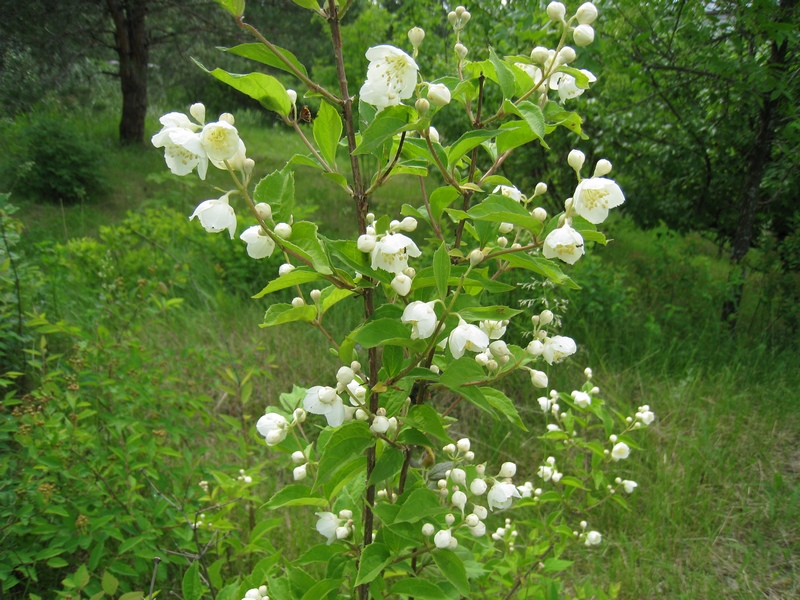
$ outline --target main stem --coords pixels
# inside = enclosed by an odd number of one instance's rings
[[[369,210],[368,196],[365,191],[366,187],[362,175],[358,156],[354,154],[356,147],[356,133],[352,107],[353,101],[349,93],[342,49],[342,41],[338,10],[335,0],[329,0],[329,22],[339,84],[343,115],[353,178],[353,196],[356,206],[359,235],[365,234],[367,225],[366,216]],[[372,508],[375,501],[375,485],[367,486],[363,515],[363,547],[371,544],[374,518]],[[378,380],[379,363],[377,347],[368,350],[370,386],[374,386]],[[374,312],[373,289],[366,289],[364,295],[365,318],[370,319]],[[367,450],[367,464],[366,479],[369,480],[376,462],[376,449],[374,445]],[[378,411],[378,393],[372,391],[368,406],[372,415]],[[358,589],[358,597],[362,600],[369,600],[369,584],[363,584]]]

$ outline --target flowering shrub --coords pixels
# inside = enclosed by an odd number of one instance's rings
[[[207,123],[203,104],[192,105],[189,116],[173,112],[161,118],[162,129],[153,138],[173,174],[205,176],[210,164],[231,174],[232,188],[218,198],[202,201],[192,215],[207,232],[235,235],[241,218],[251,224],[240,236],[253,260],[281,254],[285,262],[256,298],[291,289],[297,292],[292,302],[270,304],[261,327],[304,321],[319,331],[342,365],[336,372],[320,373],[315,385],[281,396],[281,406],[268,406],[255,427],[272,449],[284,453],[296,483],[279,490],[265,505],[269,509],[297,506],[315,507],[320,543],[295,560],[275,561],[254,588],[252,576],[240,582],[239,598],[390,597],[441,598],[496,594],[506,597],[553,597],[563,588],[555,575],[572,564],[563,558],[573,547],[601,546],[604,534],[591,527],[591,510],[608,501],[622,505],[639,484],[622,478],[624,462],[638,447],[631,433],[654,421],[649,405],[628,416],[605,403],[588,367],[584,382],[570,392],[548,390],[548,369],[576,355],[577,343],[562,332],[550,309],[531,316],[530,341],[525,348],[502,340],[510,321],[526,319],[518,309],[496,304],[492,296],[513,288],[502,281],[509,271],[521,270],[555,285],[577,288],[562,268],[583,258],[589,242],[606,243],[596,228],[624,199],[607,159],[598,161],[590,177],[584,177],[584,153],[573,149],[567,160],[578,181],[560,214],[550,215],[534,201],[548,192],[542,182],[529,195],[497,172],[514,149],[532,142],[548,148],[546,138],[563,128],[582,136],[581,117],[570,108],[597,78],[572,66],[578,56],[566,40],[585,47],[593,41],[597,8],[586,2],[571,17],[559,1],[547,6],[548,27],[556,31],[555,48],[524,49],[526,54],[471,61],[463,34],[472,16],[463,6],[447,14],[455,35],[455,72],[434,78],[422,73],[416,60],[425,47],[421,28],[409,30],[410,52],[384,44],[366,50],[369,66],[356,103],[348,88],[339,26],[350,4],[297,2],[329,22],[340,89],[332,91],[315,82],[289,51],[276,47],[243,18],[244,0],[217,0],[257,41],[230,50],[293,74],[311,95],[324,99],[316,116],[298,104],[299,94],[264,73],[232,74],[216,68],[210,73],[278,114],[309,149],[257,183],[251,180],[254,165],[229,113]],[[467,438],[451,440],[452,409],[463,401],[526,430],[516,403],[500,389],[500,381],[518,374],[529,376],[542,416],[531,428],[553,448],[519,478],[515,462],[491,465]],[[339,185],[355,205],[357,231],[351,239],[333,240],[321,234],[316,223],[294,219],[294,164],[310,166]],[[389,179],[399,175],[420,180],[420,205],[403,205],[401,215],[373,214],[369,199]],[[326,328],[325,315],[342,302],[360,302],[364,318],[350,333],[337,338]],[[473,127],[456,140],[443,140],[433,126],[441,112],[463,109]],[[301,568],[316,563],[325,564],[323,577],[314,578]],[[505,511],[527,507],[521,522]],[[347,145],[347,175],[337,159]]]

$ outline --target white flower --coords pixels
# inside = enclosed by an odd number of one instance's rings
[[[470,449],[471,445],[469,438],[462,438],[457,441],[456,446],[458,451],[467,453]]]
[[[227,229],[232,240],[233,239],[237,224],[236,217],[233,209],[229,203],[228,194],[226,194],[218,199],[207,200],[199,204],[189,219],[191,220],[198,217],[202,226],[209,232],[215,233],[223,231]]]
[[[645,425],[649,425],[654,421],[655,417],[654,412],[650,411],[648,406],[647,410],[637,412],[635,416],[636,416],[637,420],[641,421]]]
[[[585,252],[583,239],[579,232],[567,224],[550,232],[546,238],[542,250],[545,257],[549,259],[557,258],[569,264],[574,264]]]
[[[550,410],[554,402],[549,398],[544,396],[537,399],[543,412],[546,412]]]
[[[225,121],[218,121],[205,125],[200,133],[200,139],[203,147],[210,160],[220,162],[230,160],[236,155],[239,150],[239,144],[240,140],[237,129],[231,124]]]
[[[626,493],[629,494],[633,493],[633,492],[638,485],[635,481],[629,480],[623,480],[621,483]]]
[[[435,530],[433,525],[429,523],[425,523],[422,527],[422,534],[427,537],[433,535],[434,531]]]
[[[367,79],[360,91],[361,100],[376,107],[380,110],[386,107],[399,104],[401,100],[410,98],[413,94],[416,86],[418,67],[413,58],[398,48],[388,45],[381,45],[367,49],[366,56],[370,62],[367,73]]]
[[[237,152],[230,158],[227,161],[231,168],[236,170],[243,171],[245,170],[245,161],[247,160],[245,143],[240,139],[239,139]],[[211,160],[212,164],[220,170],[228,170],[223,161]]]
[[[567,357],[573,354],[577,351],[577,347],[575,343],[571,338],[564,336],[553,336],[545,340],[544,344],[543,357],[547,363],[551,365],[562,361]]]
[[[591,396],[587,393],[580,391],[573,391],[571,395],[576,405],[582,408],[587,408],[591,403]]]
[[[619,442],[613,446],[611,453],[612,459],[616,461],[622,460],[628,458],[630,453],[630,449],[628,445],[623,442]]]
[[[249,256],[255,259],[259,259],[269,257],[275,249],[275,242],[267,235],[263,231],[260,225],[256,225],[249,228],[240,235],[240,239],[247,243],[247,252]]]
[[[324,386],[315,386],[307,390],[303,403],[303,407],[310,413],[324,415],[328,423],[332,427],[338,427],[344,422],[345,416],[345,412],[343,403],[340,397],[336,394],[336,390],[330,387]]]
[[[465,350],[476,352],[482,352],[489,346],[489,337],[479,327],[469,324],[460,319],[460,324],[450,333],[449,340],[450,351],[455,359],[461,358],[464,354]]]
[[[429,84],[427,98],[432,104],[438,107],[442,107],[448,104],[451,100],[451,93],[448,87],[443,84]]]
[[[437,548],[441,549],[448,548],[452,539],[452,534],[449,529],[445,529],[437,532],[434,538],[434,543]]]
[[[549,481],[552,477],[554,469],[550,466],[540,466],[536,474],[545,481]]]
[[[586,538],[585,545],[588,546],[595,545],[599,545],[602,540],[602,536],[599,532],[595,531],[590,531],[586,534]]]
[[[487,502],[490,510],[494,510],[494,508],[505,509],[510,507],[514,498],[520,498],[521,494],[513,483],[497,482],[492,487],[487,496]]]
[[[271,446],[279,443],[285,439],[288,432],[289,424],[287,420],[282,415],[275,413],[266,413],[257,422],[256,427],[259,433],[265,437],[267,444]]]
[[[504,462],[501,466],[498,476],[502,478],[509,478],[513,477],[516,473],[517,468],[515,463],[511,462]]]
[[[407,305],[401,317],[401,322],[405,324],[412,323],[412,328],[411,339],[427,339],[434,333],[437,322],[437,318],[434,310],[435,302],[428,302],[414,301]]]
[[[404,296],[408,295],[411,289],[412,283],[412,279],[403,273],[399,273],[392,279],[391,286],[399,296]]]
[[[551,77],[549,85],[550,89],[557,90],[560,98],[562,102],[582,95],[585,89],[577,86],[576,79],[571,75],[567,73],[556,73]],[[588,79],[589,83],[596,83],[596,78],[589,70],[581,69],[581,71]]]
[[[623,193],[617,184],[612,180],[601,177],[594,177],[580,181],[573,195],[573,208],[577,214],[581,216],[591,223],[596,224],[602,223],[607,217],[609,209],[623,204],[625,200]]]
[[[493,190],[492,194],[498,194],[512,199],[520,203],[522,199],[522,194],[520,190],[514,186],[497,185]]]
[[[407,267],[408,257],[418,257],[422,254],[411,238],[399,233],[393,233],[384,236],[377,242],[372,250],[371,255],[372,261],[371,265],[373,269],[381,269],[395,274],[402,273]]]
[[[170,122],[171,126],[166,126],[151,138],[153,145],[158,148],[163,147],[165,151],[165,162],[173,174],[181,176],[186,175],[196,168],[199,176],[203,181],[206,176],[208,164],[208,157],[202,145],[200,136],[188,127],[192,125],[186,116],[179,113],[171,113],[161,118],[162,125]],[[185,119],[187,127],[174,125],[182,120],[172,117],[172,115],[179,115]]]
[[[483,320],[479,324],[480,329],[486,333],[490,340],[498,340],[505,334],[508,322],[508,321]]]
[[[331,512],[322,512],[320,513],[315,513],[318,518],[316,525],[317,531],[322,535],[327,538],[327,544],[329,545],[337,540],[337,530],[341,525],[344,522]]]
[[[451,500],[452,504],[461,510],[463,515],[463,513],[467,500],[467,497],[465,493],[461,491],[457,491],[452,494]]]

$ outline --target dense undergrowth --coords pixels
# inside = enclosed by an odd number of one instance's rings
[[[288,540],[275,531],[286,517],[261,506],[292,473],[263,450],[252,427],[266,403],[291,390],[291,382],[309,383],[333,357],[314,353],[319,333],[291,326],[261,331],[257,326],[267,303],[249,298],[276,271],[280,260],[252,261],[240,241],[209,235],[188,218],[198,185],[212,193],[213,184],[166,181],[158,151],[106,148],[98,173],[104,196],[82,198],[73,206],[43,202],[20,176],[13,176],[14,196],[2,200],[3,238],[0,253],[0,381],[5,394],[0,412],[0,581],[7,598],[110,597],[148,589],[156,555],[160,558],[155,588],[192,598],[191,579],[184,576],[191,558],[199,556],[203,577],[225,598],[239,598],[284,553],[299,556],[314,532]],[[604,394],[624,408],[649,403],[658,414],[651,449],[629,460],[629,476],[640,483],[630,514],[608,506],[598,507],[596,519],[610,535],[602,551],[581,559],[579,574],[619,591],[619,598],[791,598],[800,591],[800,529],[794,516],[800,508],[799,426],[796,280],[770,267],[769,248],[755,255],[766,267],[751,277],[736,330],[717,317],[726,293],[727,268],[714,246],[699,237],[681,237],[665,229],[643,232],[622,219],[610,224],[615,241],[579,262],[569,273],[584,290],[556,304],[546,284],[521,280],[512,300],[553,310],[581,348],[566,373],[552,373],[555,388],[589,363]],[[494,461],[508,448],[529,450],[530,466],[540,462],[537,438],[482,419],[464,407],[458,424]],[[298,177],[307,212],[315,210],[332,230],[345,223],[334,186],[315,187]],[[249,139],[258,140],[251,153],[265,173],[294,151],[293,141],[282,133],[255,134],[260,124],[253,120]],[[540,410],[527,385],[511,380],[508,388],[528,424],[538,423]],[[397,207],[415,192],[399,184],[383,201]],[[352,315],[333,313],[330,330],[344,329]],[[275,355],[291,358],[292,372],[272,368]],[[103,121],[99,119],[95,138],[102,139]],[[8,160],[1,172],[15,173]],[[10,203],[23,206],[15,216]]]

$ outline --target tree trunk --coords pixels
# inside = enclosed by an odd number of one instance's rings
[[[149,51],[146,24],[147,0],[106,0],[115,28],[116,48],[119,58],[119,72],[123,102],[120,126],[120,141],[124,144],[143,144],[145,121],[147,106],[147,72]]]
[[[731,260],[731,270],[728,278],[729,294],[722,307],[722,320],[728,322],[731,329],[735,328],[738,312],[743,294],[745,271],[742,261],[752,245],[756,234],[755,225],[760,199],[760,188],[765,169],[770,159],[775,133],[774,121],[783,97],[779,95],[773,95],[773,89],[767,88],[759,95],[760,107],[756,124],[756,135],[744,167],[746,171],[741,194],[738,213],[739,217],[736,231],[732,240]],[[765,69],[772,73],[779,73],[786,60],[787,42],[778,43],[773,40],[770,57]],[[782,0],[779,5],[778,22],[785,22],[797,4],[797,0]]]

